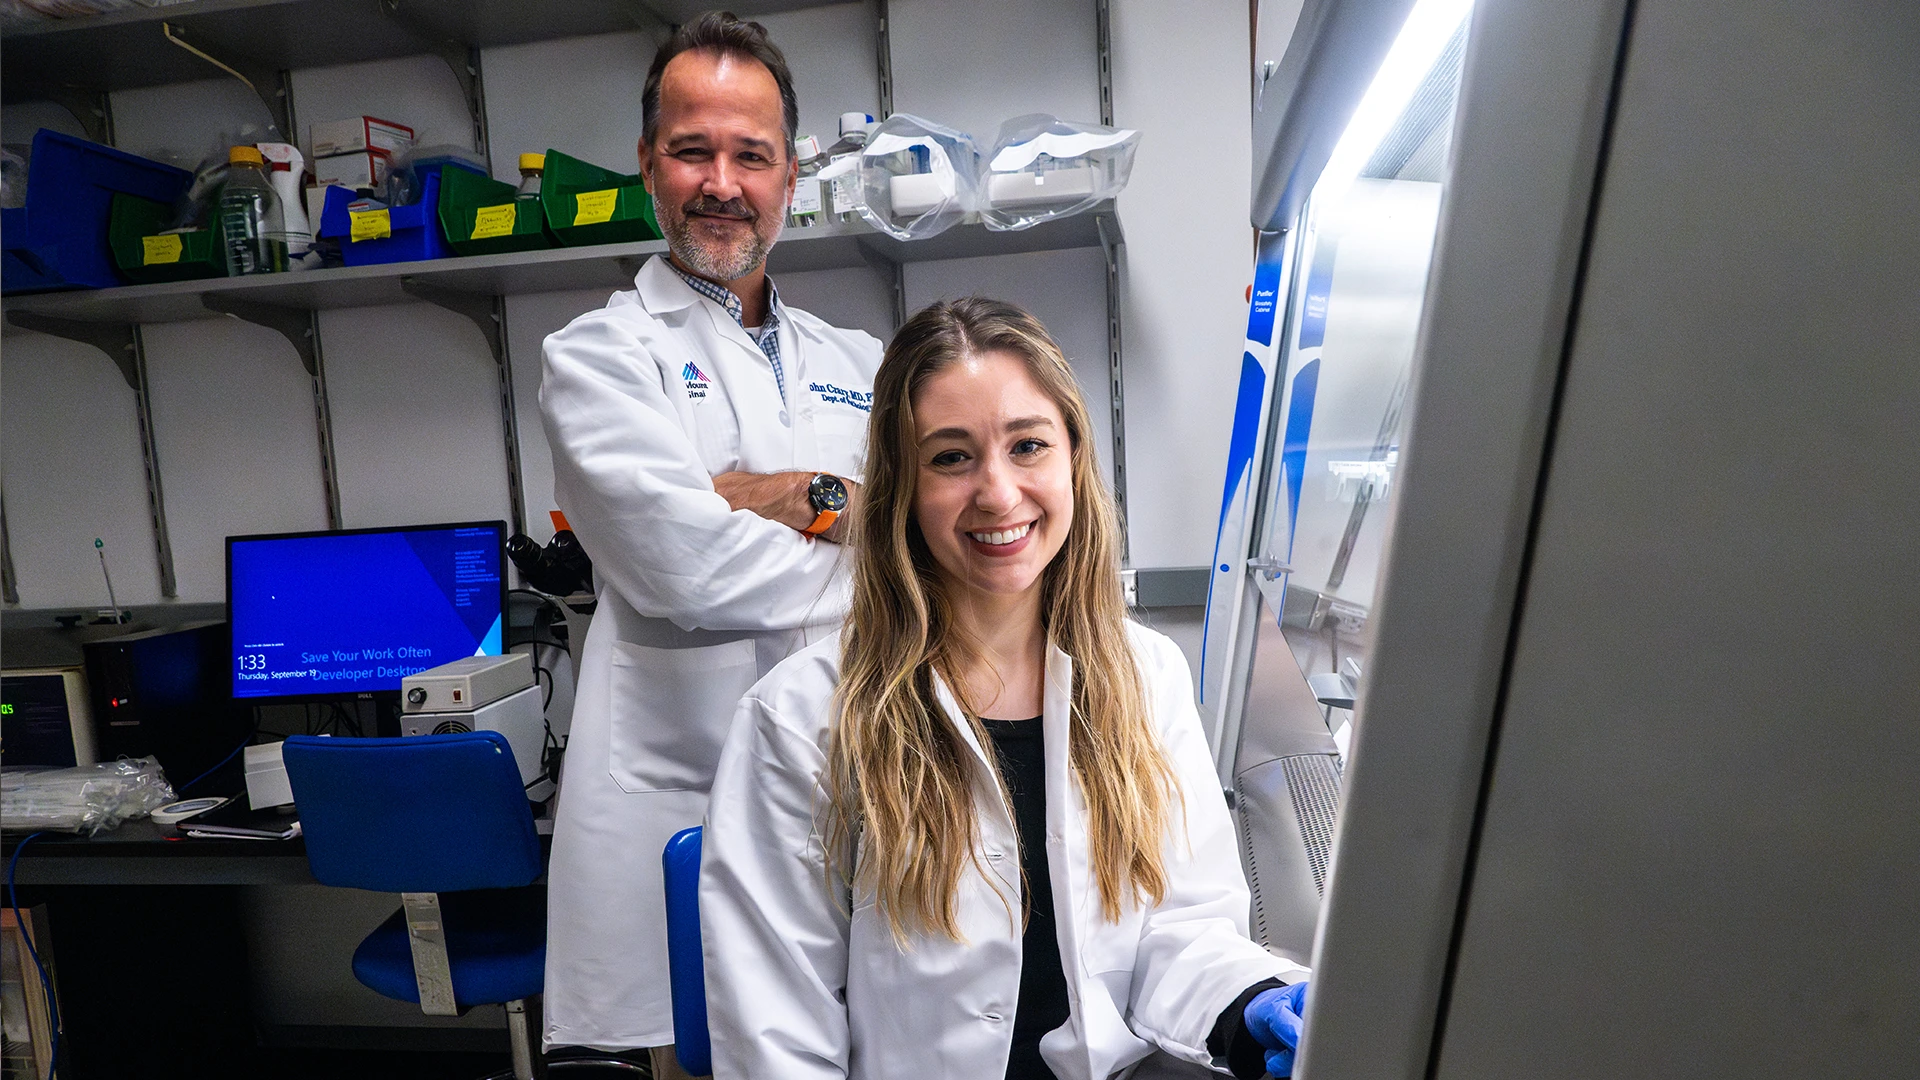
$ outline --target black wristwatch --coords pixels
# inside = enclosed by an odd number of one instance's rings
[[[817,536],[831,528],[848,504],[848,492],[845,482],[840,478],[830,473],[821,473],[814,476],[808,487],[808,500],[817,515],[813,523],[802,531],[809,536]]]

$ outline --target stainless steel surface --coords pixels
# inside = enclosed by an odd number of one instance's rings
[[[1389,501],[1395,529],[1370,627],[1373,637],[1349,759],[1306,1045],[1298,1069],[1303,1076],[1427,1080],[1467,845],[1502,673],[1538,476],[1625,14],[1625,1],[1572,4],[1534,0],[1478,0],[1469,36],[1450,173],[1415,360],[1405,457]],[[1636,1054],[1607,1063],[1615,1070],[1648,1064]]]
[[[1254,111],[1254,176],[1250,221],[1255,230],[1282,231],[1294,223],[1347,123],[1413,6],[1413,0],[1306,0],[1299,8],[1291,38],[1271,77],[1259,84]],[[1262,10],[1292,6],[1284,2],[1262,5]]]
[[[1920,611],[1920,482],[1912,442],[1920,423],[1920,197],[1920,5],[1882,0],[1639,0],[1634,4],[1529,557],[1481,809],[1433,1078],[1689,1078],[1920,1077],[1920,738],[1916,613]]]

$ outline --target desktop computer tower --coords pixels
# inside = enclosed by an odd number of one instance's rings
[[[118,757],[156,757],[176,791],[232,754],[251,731],[249,710],[231,700],[228,679],[228,631],[226,622],[214,620],[117,636],[86,643],[84,650],[98,758],[110,761]],[[225,794],[240,789],[241,763],[236,755],[221,775],[196,788],[194,794]]]

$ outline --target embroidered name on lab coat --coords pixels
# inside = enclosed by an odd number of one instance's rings
[[[707,375],[693,363],[689,362],[683,367],[683,379],[689,399],[694,400],[700,400],[706,397],[711,381]]]
[[[870,412],[873,393],[848,390],[829,383],[814,382],[809,384],[809,390],[819,396],[823,404],[843,405],[858,409],[863,412]]]

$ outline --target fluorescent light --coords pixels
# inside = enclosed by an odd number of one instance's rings
[[[1322,207],[1341,200],[1433,67],[1447,43],[1472,10],[1472,0],[1418,0],[1336,146],[1314,190],[1312,200]]]

